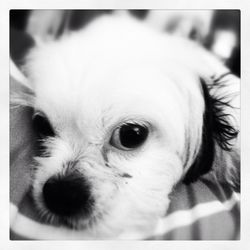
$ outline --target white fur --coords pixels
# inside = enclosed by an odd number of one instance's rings
[[[54,220],[58,219],[47,212],[41,197],[41,191],[44,183],[50,176],[63,171],[63,166],[70,161],[79,161],[76,167],[91,183],[91,191],[96,203],[94,213],[89,220],[80,220],[72,222],[82,232],[83,238],[138,238],[149,234],[153,231],[158,219],[165,215],[169,202],[168,196],[174,186],[183,176],[197,155],[201,139],[204,104],[198,76],[209,77],[215,73],[223,71],[224,67],[195,44],[154,31],[138,22],[126,17],[103,17],[89,25],[85,30],[72,34],[57,41],[41,45],[30,53],[25,70],[35,95],[34,107],[46,114],[59,136],[47,142],[52,157],[37,158],[38,165],[34,175],[33,192],[36,203],[42,214]],[[111,146],[109,142],[113,130],[124,121],[135,121],[149,124],[150,132],[146,143],[141,147],[131,152],[119,150]],[[121,178],[122,173],[128,173],[133,178]],[[111,167],[107,168],[105,164],[106,158]]]

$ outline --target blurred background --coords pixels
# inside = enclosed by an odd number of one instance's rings
[[[82,29],[93,20],[104,14],[113,15],[130,15],[139,19],[147,25],[151,25],[156,29],[193,40],[205,47],[214,54],[225,64],[229,67],[234,74],[240,76],[240,10],[196,10],[192,11],[188,10],[175,11],[171,10],[10,10],[10,55],[16,65],[21,66],[25,55],[30,48],[40,41],[44,41],[56,39],[69,32]]]

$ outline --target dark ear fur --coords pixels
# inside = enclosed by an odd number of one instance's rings
[[[229,102],[225,101],[223,97],[219,97],[213,96],[209,93],[209,88],[205,81],[201,78],[201,85],[204,98],[205,106],[205,111],[203,117],[203,125],[202,142],[201,146],[200,151],[195,161],[188,171],[183,181],[186,184],[196,181],[201,175],[205,174],[211,170],[214,161],[215,155],[215,148],[216,142],[219,146],[219,147],[226,151],[230,151],[231,146],[231,140],[237,137],[238,131],[231,126],[227,118],[231,114],[227,114],[223,111],[226,106],[230,106]],[[218,84],[216,87],[218,88]]]

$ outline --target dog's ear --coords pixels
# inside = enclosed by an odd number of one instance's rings
[[[35,95],[26,78],[16,66],[13,61],[10,61],[10,106],[11,108],[15,107],[20,106],[34,107],[34,100]]]
[[[212,168],[216,153],[218,147],[223,151],[230,151],[232,146],[232,142],[237,136],[238,132],[236,128],[234,128],[230,122],[230,115],[227,111],[230,106],[230,102],[227,97],[223,96],[222,97],[217,95],[218,91],[213,88],[220,88],[219,83],[215,82],[212,84],[207,84],[206,80],[201,79],[201,87],[204,99],[205,107],[203,118],[202,141],[200,150],[196,159],[186,174],[183,180],[184,184],[188,184],[197,180],[200,176],[209,172]]]

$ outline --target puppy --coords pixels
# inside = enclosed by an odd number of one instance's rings
[[[236,167],[226,168],[226,156],[230,158],[231,152],[239,159],[237,134],[239,129],[237,111],[233,107],[238,105],[238,79],[230,74],[227,69],[207,52],[194,43],[156,31],[138,21],[125,17],[101,17],[90,24],[84,30],[73,33],[54,41],[39,45],[29,53],[24,71],[28,78],[29,91],[12,95],[12,104],[26,105],[34,108],[33,125],[38,137],[37,153],[32,176],[32,193],[35,204],[42,217],[50,223],[82,231],[82,239],[112,239],[143,238],[152,235],[158,220],[164,216],[169,205],[169,195],[176,184],[181,181],[188,184],[209,171],[216,162],[220,162],[215,172],[220,180],[226,182],[235,188],[239,188],[239,171]]]

